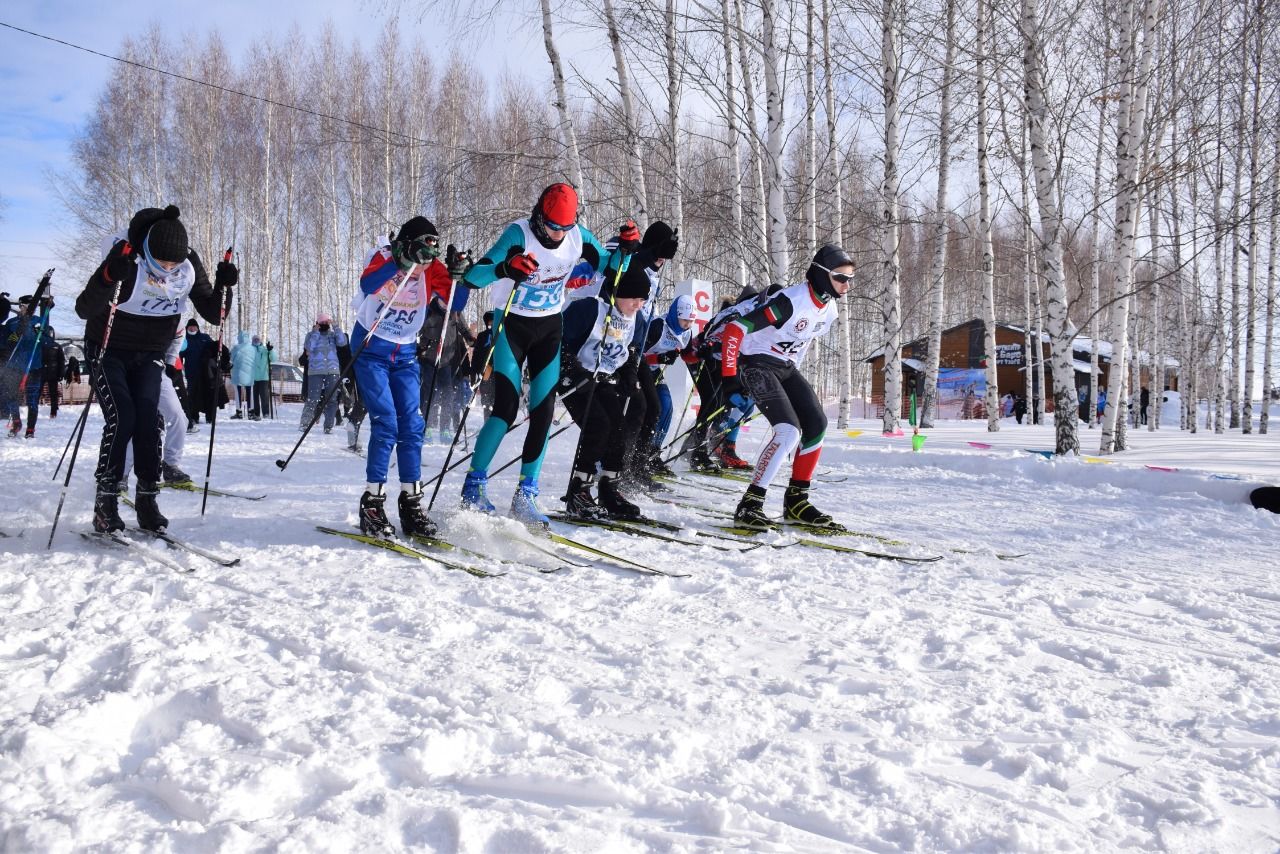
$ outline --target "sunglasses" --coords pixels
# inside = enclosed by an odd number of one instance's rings
[[[564,225],[558,224],[548,219],[543,215],[542,219],[544,227],[548,230],[558,231],[562,232],[567,231],[573,228],[575,223]]]
[[[814,263],[814,266],[828,273],[831,277],[833,281],[843,284],[852,282],[855,274],[837,273],[821,265]]]

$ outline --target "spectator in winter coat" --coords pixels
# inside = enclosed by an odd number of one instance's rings
[[[1027,402],[1024,396],[1020,395],[1016,398],[1013,407],[1013,413],[1016,420],[1020,426],[1023,422],[1023,418],[1027,412]]]
[[[37,392],[37,398],[47,391],[50,402],[50,418],[56,418],[60,403],[61,381],[65,368],[65,355],[60,344],[56,340],[54,330],[50,327],[47,331],[42,342],[44,367],[41,376],[41,390]]]
[[[254,396],[253,411],[250,416],[251,420],[259,420],[264,417],[272,417],[272,399],[270,385],[270,366],[273,347],[268,343],[264,345],[260,337],[254,334],[252,342],[255,352],[253,392]]]
[[[24,308],[0,328],[0,337],[8,354],[6,361],[0,367],[0,399],[3,403],[3,415],[8,418],[10,435],[15,437],[22,427],[19,408],[24,397],[27,405],[26,438],[33,438],[35,425],[38,415],[38,404],[43,381],[43,339],[53,330],[44,328],[48,313],[31,316],[29,321],[24,317],[29,298],[25,297],[20,302]]]
[[[82,383],[81,364],[77,356],[71,356],[67,362],[66,368],[64,376],[64,381],[69,385]]]
[[[184,363],[184,378],[188,392],[187,399],[187,408],[188,420],[193,427],[198,422],[200,411],[207,408],[200,405],[206,395],[206,375],[205,352],[213,347],[214,341],[209,335],[200,331],[199,324],[195,318],[191,318],[186,325],[186,346],[183,357]]]
[[[341,370],[338,349],[349,345],[348,338],[344,332],[333,329],[331,315],[322,312],[317,315],[315,326],[304,341],[304,352],[308,374],[307,395],[299,430],[305,430],[319,416],[318,409],[324,403],[324,433],[330,433],[334,425],[338,402],[336,387]]]
[[[232,373],[232,383],[236,390],[236,412],[232,415],[232,419],[243,419],[247,416],[250,406],[257,356],[257,351],[252,343],[250,333],[242,330],[238,335],[238,343],[231,351]]]

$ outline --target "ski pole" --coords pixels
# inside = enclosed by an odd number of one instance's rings
[[[678,436],[669,443],[664,450],[669,450],[678,441],[696,430],[698,425],[695,424],[679,436]],[[705,418],[708,424],[718,415],[725,411],[727,405],[721,405]],[[663,461],[669,463],[677,459],[690,449],[683,449],[671,457]]]
[[[214,406],[211,410],[210,437],[208,449],[201,507],[201,517],[205,515],[210,483],[212,460],[216,430],[218,406],[218,392],[223,386],[222,370],[220,364],[228,304],[230,302],[232,289],[228,286],[222,296],[219,317],[219,331],[214,354],[214,366],[218,388],[214,390]],[[228,247],[223,256],[223,262],[230,263],[233,253],[233,247]]]
[[[472,458],[475,452],[470,452],[451,464],[447,469],[438,474],[430,480],[424,482],[424,486],[434,483],[448,473]],[[506,432],[509,434],[529,420],[530,416],[526,415],[525,417],[508,427]],[[588,380],[585,379],[559,397],[562,398],[572,394],[584,386]]]
[[[92,404],[95,390],[90,382],[90,390],[84,407],[64,447],[64,450],[51,479],[55,481],[58,479],[58,475],[69,451],[76,435],[77,431],[82,430]]]
[[[397,285],[390,298],[380,311],[358,350],[354,353],[346,368],[341,372],[336,383],[330,388],[313,413],[311,420],[289,454],[285,459],[278,459],[274,462],[280,470],[284,471],[314,426],[345,377],[353,370],[357,360],[372,339],[373,335],[397,297],[416,272],[420,264],[414,263],[406,272],[401,282]]]
[[[691,371],[691,385],[675,429],[677,436],[672,442],[660,449],[660,452],[669,449],[673,443],[681,438],[686,434],[680,432],[684,420],[687,414],[694,393],[696,389],[696,381],[700,376],[705,364],[704,362],[700,361],[696,371]]]
[[[68,466],[68,470],[64,480],[46,548],[51,549],[72,477],[81,441],[87,425],[87,414],[91,404],[96,386],[93,381],[94,365],[90,364],[91,391],[82,414]],[[103,334],[103,340],[96,366],[100,382],[107,383],[100,364],[106,354],[112,331],[123,281],[116,281]],[[130,247],[126,244],[124,254],[128,254]]]
[[[491,473],[490,477],[495,476],[518,462],[522,461],[522,453],[517,455]],[[550,434],[548,437],[547,442],[574,426],[574,422],[571,419],[570,423],[566,424]]]
[[[472,394],[464,408],[461,417],[461,421],[465,422],[474,401],[477,396],[476,392],[490,365],[500,336],[503,331],[515,294],[522,284],[513,281],[511,291],[491,338],[491,345],[480,373],[480,377],[471,387]],[[432,509],[443,482],[443,476],[449,469],[449,465],[458,442],[459,434],[455,432],[440,472],[435,481],[435,485],[427,508],[428,512]]]

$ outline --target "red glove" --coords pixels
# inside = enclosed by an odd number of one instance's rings
[[[629,219],[621,226],[618,237],[618,245],[619,249],[623,255],[629,255],[635,252],[639,247],[641,239],[641,234],[634,220]]]
[[[535,257],[528,253],[516,255],[504,262],[494,266],[495,275],[499,278],[508,278],[517,283],[523,282],[538,270],[539,266]]]

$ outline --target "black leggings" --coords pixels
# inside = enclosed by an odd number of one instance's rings
[[[639,427],[639,419],[632,417],[627,410],[628,395],[623,392],[613,377],[600,377],[592,392],[591,374],[579,368],[571,368],[561,380],[561,392],[567,391],[585,380],[585,385],[562,399],[575,422],[580,428],[580,439],[573,466],[575,472],[594,474],[598,464],[603,471],[618,472],[622,470],[626,451],[632,446]],[[590,398],[590,412],[586,410]]]
[[[139,482],[157,483],[160,478],[161,437],[163,429],[163,419],[158,410],[161,383],[164,378],[164,351],[149,352],[100,350],[92,345],[88,345],[92,382],[105,418],[99,457],[95,478],[102,487],[113,490],[124,476],[126,447],[132,442],[134,454],[134,466]]]

